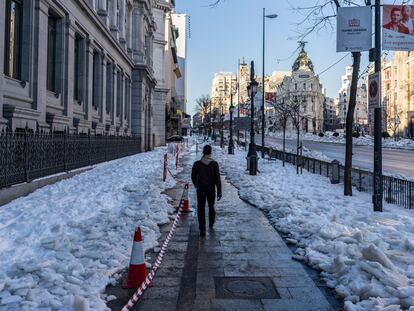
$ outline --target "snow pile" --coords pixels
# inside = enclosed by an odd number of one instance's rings
[[[163,155],[167,149],[161,148],[154,151],[99,164],[96,168],[67,180],[40,189],[26,197],[14,201],[0,208],[0,310],[107,310],[105,300],[114,298],[102,294],[107,284],[114,282],[120,276],[116,273],[127,267],[129,263],[134,228],[139,225],[143,233],[145,250],[156,246],[160,233],[158,225],[169,222],[170,217],[174,210],[168,202],[168,197],[160,192],[175,185],[170,177],[165,185],[162,181]]]
[[[332,136],[332,134],[327,134],[322,137],[315,135],[311,133],[301,133],[300,135],[301,139],[306,140],[318,142],[332,143],[345,144],[346,142],[343,134],[339,134],[339,137]],[[414,140],[408,139],[403,138],[397,141],[394,140],[394,138],[389,138],[385,139],[382,139],[382,148],[399,149],[414,150]],[[372,136],[367,135],[365,136],[361,136],[357,138],[353,137],[353,144],[360,146],[374,146],[374,140]],[[286,139],[295,140],[297,139],[296,133],[290,132],[286,132]],[[281,132],[277,132],[273,133],[271,131],[268,135],[272,137],[283,138],[283,134]]]
[[[238,152],[234,157],[223,153],[221,165],[230,180],[239,190],[240,196],[267,212],[275,227],[289,237],[289,241],[297,245],[294,258],[302,260],[313,267],[320,270],[329,287],[334,288],[339,296],[345,299],[345,307],[347,311],[378,310],[414,310],[414,212],[396,206],[385,204],[383,213],[372,212],[371,195],[355,191],[353,197],[344,197],[342,185],[332,185],[327,178],[305,172],[301,175],[296,175],[293,167],[289,165],[283,168],[280,161],[260,161],[259,166],[260,172],[259,176],[250,176],[245,173],[245,152]]]

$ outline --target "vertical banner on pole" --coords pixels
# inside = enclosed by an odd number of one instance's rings
[[[337,11],[337,52],[357,52],[370,50],[372,46],[372,15],[370,7],[366,6],[367,7],[340,7]]]
[[[382,45],[384,50],[405,51],[410,51],[414,50],[414,6],[410,5],[383,5],[383,14],[382,18],[383,22],[382,29],[382,34],[383,40]]]

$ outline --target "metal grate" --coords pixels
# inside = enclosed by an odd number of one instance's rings
[[[280,299],[281,297],[277,291],[275,286],[271,279],[267,277],[215,277],[215,284],[216,298],[233,299]]]

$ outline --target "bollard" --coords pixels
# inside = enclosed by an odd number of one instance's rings
[[[331,183],[334,184],[338,184],[340,181],[340,164],[338,160],[334,160],[330,163],[332,164],[332,168]]]
[[[165,182],[167,178],[167,168],[168,162],[167,164],[168,159],[168,155],[166,153],[164,156],[164,165],[163,178],[163,182]]]

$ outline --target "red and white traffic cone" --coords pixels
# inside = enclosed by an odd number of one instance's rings
[[[144,257],[143,243],[140,228],[138,227],[135,231],[133,244],[130,263],[127,278],[122,282],[122,287],[127,289],[132,288],[138,288],[146,278],[147,274]]]
[[[184,192],[182,206],[182,211],[183,213],[187,213],[191,212],[190,208],[189,207],[189,200],[188,196],[189,190],[189,185],[187,182],[184,187]]]

